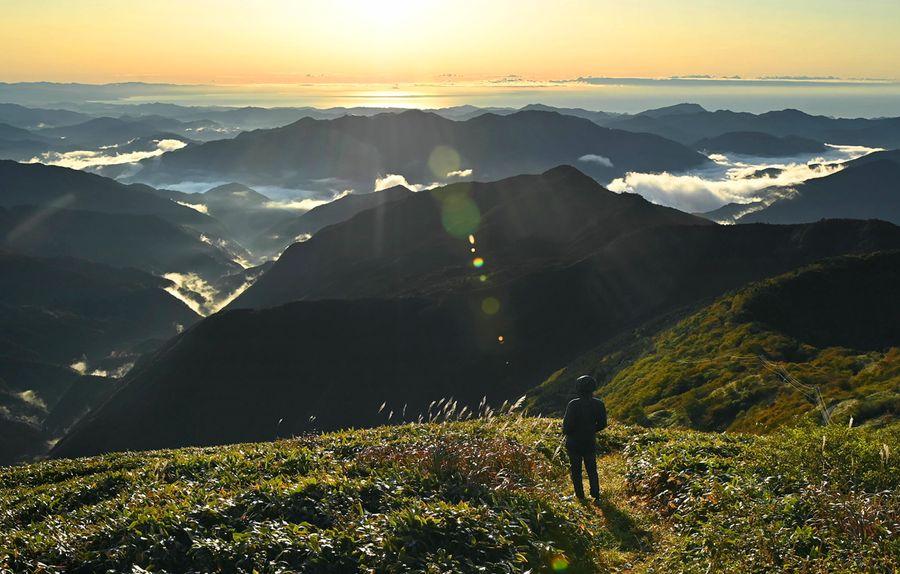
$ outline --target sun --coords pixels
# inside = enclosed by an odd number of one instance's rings
[[[433,13],[435,0],[351,0],[346,3],[350,5],[350,10],[355,10],[358,17],[363,18],[374,24],[408,24],[428,17]]]

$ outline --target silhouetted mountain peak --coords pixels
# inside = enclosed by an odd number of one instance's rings
[[[788,108],[781,110],[775,110],[761,114],[761,116],[792,118],[810,118],[817,117],[795,108]],[[825,116],[817,116],[821,118]]]
[[[645,116],[655,118],[670,116],[692,114],[708,112],[707,110],[698,104],[694,103],[682,103],[674,105],[642,111],[638,116]]]
[[[562,185],[569,186],[576,188],[590,187],[596,189],[605,189],[598,182],[570,164],[565,164],[549,169],[541,174],[542,178],[555,185]]]
[[[246,201],[254,200],[255,201],[270,201],[270,198],[245,185],[238,183],[228,183],[212,188],[203,193],[205,199],[215,198],[216,199],[238,199]]]

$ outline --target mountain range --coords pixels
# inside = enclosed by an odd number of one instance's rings
[[[521,176],[490,184],[457,184],[390,203],[377,218],[373,209],[322,230],[307,241],[291,247],[263,278],[232,305],[179,336],[130,373],[119,390],[71,431],[54,449],[54,456],[73,456],[113,450],[212,444],[269,438],[316,430],[410,420],[427,411],[429,403],[451,395],[471,409],[485,396],[491,403],[520,395],[592,347],[649,320],[720,295],[729,290],[829,256],[900,248],[900,228],[881,222],[835,221],[793,226],[746,225],[720,226],[646,202],[638,196],[612,194],[573,168],[562,167],[537,176]],[[476,230],[441,215],[441,205],[461,190],[466,188],[482,216]],[[303,267],[316,280],[307,280],[295,270]],[[472,265],[476,255],[486,260],[481,268]]]
[[[387,113],[369,117],[344,116],[330,121],[305,118],[281,128],[245,132],[230,140],[219,140],[175,151],[142,162],[144,167],[134,178],[154,185],[185,181],[200,181],[226,178],[249,185],[278,185],[314,189],[341,189],[372,190],[377,179],[393,174],[404,176],[409,182],[425,186],[459,177],[493,180],[522,173],[538,173],[562,163],[576,163],[591,176],[604,182],[630,171],[676,171],[702,165],[710,160],[695,151],[657,136],[605,129],[590,121],[553,112],[519,112],[504,116],[486,114],[464,121],[449,120],[431,113],[412,110],[399,113]]]
[[[96,104],[89,115],[0,105],[0,149],[76,151],[143,156],[164,138],[177,138],[187,146],[141,162],[137,178],[174,188],[129,184],[65,168],[0,161],[0,326],[0,427],[0,463],[42,454],[59,438],[54,456],[264,439],[326,429],[414,420],[435,400],[452,396],[465,408],[511,400],[528,392],[533,407],[556,413],[574,374],[589,365],[604,380],[614,416],[641,424],[755,431],[805,417],[813,410],[763,377],[759,392],[734,382],[735,370],[718,354],[715,368],[671,371],[673,340],[681,353],[718,344],[730,354],[764,351],[809,379],[820,370],[836,411],[874,424],[890,415],[891,333],[893,307],[873,319],[871,309],[891,304],[893,250],[900,249],[897,151],[877,152],[829,169],[835,173],[791,186],[762,190],[757,204],[728,206],[700,217],[652,204],[636,194],[610,192],[600,184],[631,171],[678,173],[717,166],[696,150],[777,157],[826,151],[825,142],[877,145],[893,138],[893,120],[838,120],[788,111],[759,114],[708,111],[688,103],[630,115],[533,105],[522,110],[465,106],[429,112],[354,108],[319,110]],[[138,167],[131,162],[93,169],[124,178]],[[750,178],[780,178],[785,168],[767,166]],[[265,128],[231,137],[243,124]],[[854,275],[864,304],[853,300]],[[722,227],[703,217],[742,223]],[[848,366],[880,364],[878,372]]]
[[[679,105],[649,113],[612,119],[603,123],[606,127],[631,131],[651,133],[689,145],[705,138],[713,138],[735,132],[758,132],[780,137],[794,136],[813,140],[822,143],[861,145],[873,147],[895,148],[900,147],[900,118],[853,119],[811,115],[795,109],[787,109],[757,114],[727,110],[709,111],[695,105]]]

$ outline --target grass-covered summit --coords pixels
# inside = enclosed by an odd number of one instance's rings
[[[900,486],[900,462],[887,445],[898,445],[897,429],[807,428],[761,437],[613,426],[600,436],[600,473],[605,502],[596,508],[571,499],[558,420],[507,415],[473,421],[396,426],[226,447],[114,454],[92,458],[52,461],[0,470],[0,572],[499,572],[894,572],[900,564]]]

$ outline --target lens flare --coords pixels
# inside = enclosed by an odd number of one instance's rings
[[[475,243],[475,236],[471,234],[468,236],[468,240],[470,244],[474,245]]]
[[[494,297],[486,297],[482,302],[481,307],[483,312],[488,315],[492,316],[499,312],[501,306],[499,300]]]
[[[559,555],[554,557],[551,561],[551,567],[554,571],[558,572],[562,572],[568,569],[569,563],[565,556]]]
[[[480,212],[476,204],[470,199],[464,196],[460,196],[446,200],[442,207],[442,222],[444,227],[447,232],[454,236],[464,236],[477,228],[480,222]]]
[[[450,147],[441,145],[434,148],[431,153],[428,160],[428,165],[435,178],[443,179],[447,177],[449,173],[458,171],[460,167],[460,157],[457,151]]]
[[[500,335],[499,337],[498,335],[498,341],[501,345],[502,344],[506,341],[505,340],[504,336]]]
[[[483,274],[481,275],[480,275],[479,279],[482,283],[486,283],[488,279],[488,276]]]
[[[472,261],[473,265],[476,269],[480,269],[484,266],[485,262],[483,258],[481,257],[477,257]]]
[[[477,229],[480,223],[481,213],[475,202],[471,199],[466,191],[458,189],[438,195],[441,205],[441,215],[442,225],[449,234],[455,237],[466,237],[473,234]]]

